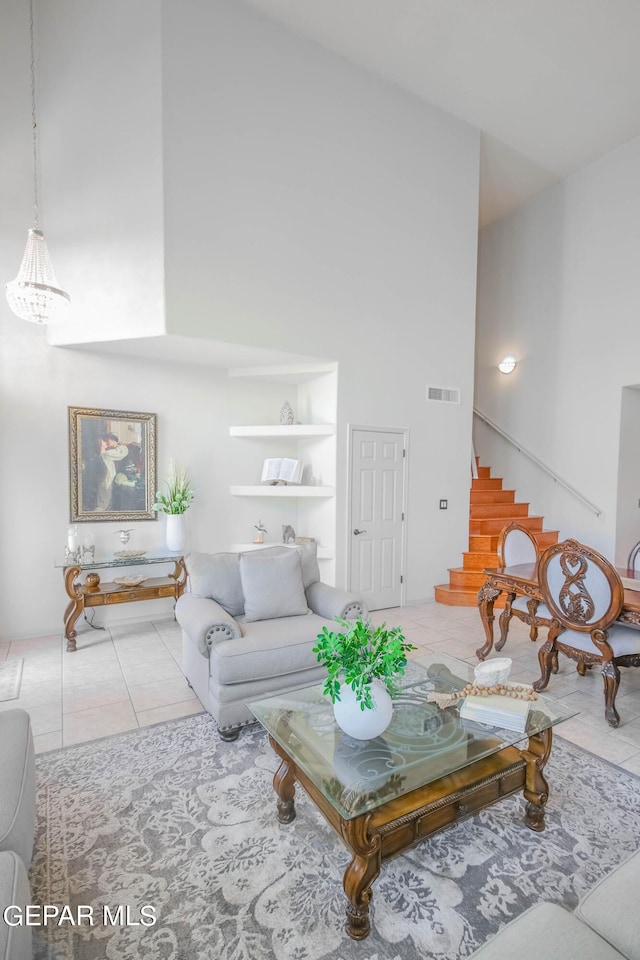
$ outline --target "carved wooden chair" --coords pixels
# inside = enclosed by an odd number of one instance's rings
[[[538,640],[538,627],[551,627],[551,615],[547,608],[536,598],[515,591],[506,594],[505,607],[499,619],[500,637],[495,646],[496,651],[502,650],[506,642],[511,618],[515,617],[530,626],[530,641]],[[528,529],[514,520],[502,530],[499,536],[497,549],[500,567],[529,563],[538,564],[539,550],[536,538]]]
[[[634,545],[634,546],[631,550],[628,558],[627,565],[627,569],[634,572],[640,561],[640,541]]]
[[[544,690],[548,684],[554,660],[559,652],[577,662],[579,675],[584,675],[588,667],[601,663],[604,685],[605,717],[610,726],[617,727],[620,721],[615,702],[620,679],[619,666],[640,666],[640,631],[616,621],[623,607],[624,593],[622,582],[614,567],[598,552],[574,540],[568,540],[549,547],[540,558],[538,574],[541,592],[553,619],[547,641],[540,647],[539,656],[542,677],[533,684],[535,690]]]

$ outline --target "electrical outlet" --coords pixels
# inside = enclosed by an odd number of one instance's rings
[[[439,506],[440,510],[444,510],[448,509],[448,500],[446,499],[440,499]]]

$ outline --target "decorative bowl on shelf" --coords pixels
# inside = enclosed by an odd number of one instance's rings
[[[148,578],[143,576],[131,577],[126,577],[114,578],[114,582],[119,585],[131,587],[136,586],[147,580]]]
[[[140,558],[146,554],[147,550],[135,550],[132,549],[128,550],[121,550],[115,552],[114,556],[119,559],[135,559]]]
[[[477,683],[483,686],[492,686],[506,682],[509,676],[512,664],[511,658],[492,658],[477,665],[474,670],[474,678]]]

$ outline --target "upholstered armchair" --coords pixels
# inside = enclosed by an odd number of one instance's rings
[[[548,548],[539,560],[539,587],[552,619],[547,641],[541,646],[539,653],[541,676],[533,685],[537,691],[547,688],[554,660],[559,652],[577,662],[579,674],[584,675],[588,667],[601,663],[604,684],[605,718],[612,727],[618,727],[620,720],[615,704],[620,679],[620,666],[640,666],[640,630],[617,622],[623,606],[624,594],[622,582],[614,567],[598,552],[574,540],[568,540]]]
[[[176,617],[183,630],[183,671],[202,704],[213,715],[223,740],[236,740],[243,725],[256,722],[248,703],[264,696],[285,692],[326,679],[326,668],[319,664],[313,648],[323,627],[334,628],[336,617],[347,619],[367,618],[367,606],[363,599],[321,582],[315,542],[290,548],[277,546],[246,553],[190,554],[185,558],[189,588],[176,603]]]
[[[495,646],[496,651],[502,650],[506,642],[511,618],[515,617],[530,626],[530,639],[535,642],[538,638],[538,628],[551,626],[551,617],[548,608],[536,599],[526,595],[519,595],[515,591],[506,594],[505,608],[499,618],[500,636]],[[504,527],[500,534],[497,548],[500,567],[524,564],[537,564],[539,555],[538,543],[534,535],[525,527],[515,521]]]

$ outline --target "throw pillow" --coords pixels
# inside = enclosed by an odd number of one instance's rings
[[[317,541],[306,544],[298,544],[295,549],[299,554],[301,558],[303,582],[305,590],[311,585],[320,580],[320,572],[317,557]]]
[[[245,622],[251,622],[284,617],[304,615],[309,613],[303,584],[301,558],[296,550],[285,550],[283,554],[264,556],[261,551],[247,552],[240,555],[240,575],[244,596]]]
[[[244,600],[240,575],[238,553],[228,553],[207,554],[193,552],[186,556],[185,563],[189,579],[190,591],[192,595],[214,599],[227,613],[234,617],[241,616],[244,610]]]
[[[315,541],[307,544],[299,544],[294,547],[289,547],[282,545],[276,545],[269,547],[261,548],[259,552],[261,556],[279,556],[289,551],[295,550],[300,556],[302,565],[302,577],[305,590],[314,583],[320,581],[320,572],[317,557],[317,544]]]

